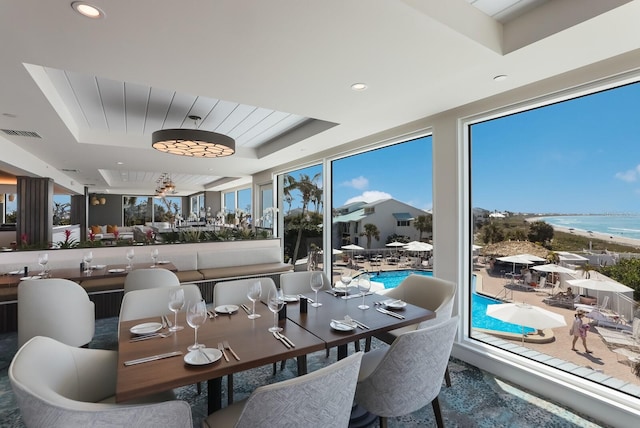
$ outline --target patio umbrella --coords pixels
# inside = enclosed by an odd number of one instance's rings
[[[406,243],[395,241],[386,244],[387,247],[403,247],[408,244]]]
[[[355,244],[351,244],[343,246],[340,248],[346,250],[355,251],[364,250],[364,248]]]
[[[433,245],[427,243],[416,241],[412,241],[411,243],[405,244],[403,248],[408,251],[419,252],[423,252],[432,251],[433,249]]]
[[[575,270],[571,269],[551,263],[547,264],[533,266],[532,269],[544,272],[563,273],[575,274],[576,272]]]
[[[542,308],[524,303],[508,303],[506,304],[495,304],[487,305],[486,314],[497,319],[522,326],[522,343],[524,343],[524,326],[538,329],[543,329],[567,326],[564,316],[547,310]]]
[[[512,255],[514,256],[510,256],[500,257],[496,259],[503,262],[511,263],[513,264],[512,271],[512,273],[515,273],[515,265],[518,264],[524,264],[526,265],[533,264],[533,262],[526,258],[519,255]]]
[[[576,279],[572,280],[569,280],[566,282],[575,287],[579,287],[591,290],[600,291],[625,292],[634,291],[633,289],[626,286],[618,282],[612,280],[600,279]]]

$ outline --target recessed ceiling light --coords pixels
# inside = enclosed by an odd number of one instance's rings
[[[351,85],[351,89],[355,91],[363,91],[367,89],[369,87],[364,83],[355,83]]]
[[[76,11],[82,15],[89,18],[94,19],[99,19],[104,17],[105,15],[103,11],[96,7],[87,3],[80,1],[76,1],[71,3],[71,7]]]
[[[507,79],[507,75],[497,75],[495,76],[494,76],[493,80],[497,82],[503,81]]]
[[[123,165],[124,163],[120,161],[119,161],[115,163],[117,163],[117,165]]]

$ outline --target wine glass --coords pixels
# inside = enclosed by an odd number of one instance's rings
[[[363,309],[364,310],[369,309],[369,306],[365,304],[365,299],[366,293],[370,290],[371,284],[369,276],[370,275],[364,274],[358,278],[358,289],[361,291],[362,295],[362,304],[358,306],[359,309]]]
[[[128,262],[127,269],[132,269],[132,260],[134,259],[134,255],[135,255],[134,251],[131,247],[131,249],[128,249],[126,253],[126,258]]]
[[[46,276],[47,271],[46,270],[46,266],[48,262],[48,253],[43,253],[38,256],[38,264],[42,267],[42,271],[40,273],[41,276]]]
[[[91,269],[91,263],[93,259],[93,255],[91,251],[89,251],[83,255],[83,260],[85,264],[85,271],[83,272],[87,273],[87,274],[92,272]]]
[[[255,302],[260,298],[261,294],[261,284],[258,280],[254,282],[249,284],[247,292],[247,296],[252,303],[252,313],[248,315],[248,319],[255,319],[260,317],[261,315],[255,313]]]
[[[155,268],[157,264],[157,260],[158,258],[159,252],[157,248],[153,248],[151,252],[151,257],[153,261],[151,268]]]
[[[341,276],[340,280],[344,286],[345,288],[345,295],[348,296],[348,289],[350,284],[352,280],[351,271],[349,270],[345,270],[341,272]]]
[[[282,331],[282,328],[278,327],[277,322],[277,315],[279,311],[283,308],[284,304],[284,298],[282,290],[275,288],[270,288],[267,301],[269,309],[273,312],[274,316],[274,326],[267,329],[271,332],[277,332]]]
[[[310,305],[316,307],[322,306],[322,304],[318,302],[318,291],[323,288],[323,281],[324,283],[322,272],[315,272],[311,274],[310,282],[311,288],[315,293],[315,302]]]
[[[201,300],[194,302],[189,302],[186,314],[186,318],[187,322],[194,330],[195,337],[194,344],[186,348],[191,351],[197,350],[206,346],[198,343],[197,332],[198,334],[198,328],[206,322],[207,318],[207,310],[205,301],[201,299]]]
[[[175,332],[183,329],[184,327],[178,325],[177,320],[177,315],[179,311],[183,308],[184,304],[184,290],[181,288],[176,288],[178,289],[171,290],[169,294],[169,301],[168,306],[171,311],[175,314],[173,326],[169,328],[169,330]]]

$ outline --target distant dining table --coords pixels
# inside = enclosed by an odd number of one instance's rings
[[[160,320],[145,319],[123,322],[119,327],[119,357],[117,375],[116,401],[121,402],[203,381],[208,381],[208,410],[210,414],[222,407],[221,381],[223,376],[292,358],[298,358],[298,375],[306,374],[306,354],[338,346],[338,359],[347,356],[347,344],[386,331],[434,318],[434,312],[408,304],[400,310],[394,311],[399,317],[380,312],[375,302],[384,300],[384,296],[376,294],[366,295],[365,300],[371,308],[363,311],[357,307],[363,301],[361,296],[344,298],[325,293],[319,293],[320,307],[307,306],[307,313],[301,312],[299,301],[288,302],[286,306],[286,319],[279,321],[282,332],[296,346],[288,348],[267,329],[273,325],[273,315],[264,304],[256,304],[256,312],[262,315],[253,321],[240,309],[230,314],[221,314],[205,323],[198,331],[198,342],[209,348],[216,348],[226,340],[238,357],[237,361],[227,350],[229,361],[221,359],[194,365],[185,360],[188,346],[194,343],[194,330],[186,325],[184,314],[179,314],[179,323],[186,328],[165,338],[160,337],[136,342],[130,340],[134,338],[129,329],[141,323]],[[368,328],[359,327],[345,331],[339,331],[331,326],[333,320],[345,319],[346,314]],[[142,358],[172,353],[181,352],[175,356],[127,366],[125,362]],[[314,293],[308,293],[307,297],[315,298]]]

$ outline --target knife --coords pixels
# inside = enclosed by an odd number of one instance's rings
[[[278,332],[272,332],[274,337],[287,347],[289,349],[292,347],[281,337],[276,333]]]
[[[245,305],[243,304],[242,303],[241,307],[249,316],[251,313],[250,309]]]
[[[125,366],[129,366],[143,363],[172,357],[182,355],[182,351],[176,351],[168,353],[155,355],[127,361],[123,362]]]
[[[153,333],[151,334],[150,334],[133,338],[128,341],[131,342],[135,342],[142,341],[155,338],[159,338],[161,336],[157,333]]]
[[[219,351],[221,351],[224,358],[226,362],[229,362],[229,359],[225,351],[225,349],[222,343],[220,341],[217,346]]]
[[[377,311],[384,314],[392,316],[399,319],[405,319],[405,317],[399,314],[397,314],[395,313],[382,308],[376,308]]]
[[[354,319],[352,319],[353,322],[357,324],[360,328],[365,329],[369,329],[371,328],[361,322]]]
[[[362,295],[361,293],[357,293],[359,294],[354,294],[342,296],[341,298],[346,300],[360,297],[361,299]],[[372,291],[368,291],[370,292],[365,293],[365,296],[374,294],[374,292]]]
[[[281,339],[285,341],[293,348],[295,347],[295,344],[287,337],[281,333],[279,332],[275,332]]]

